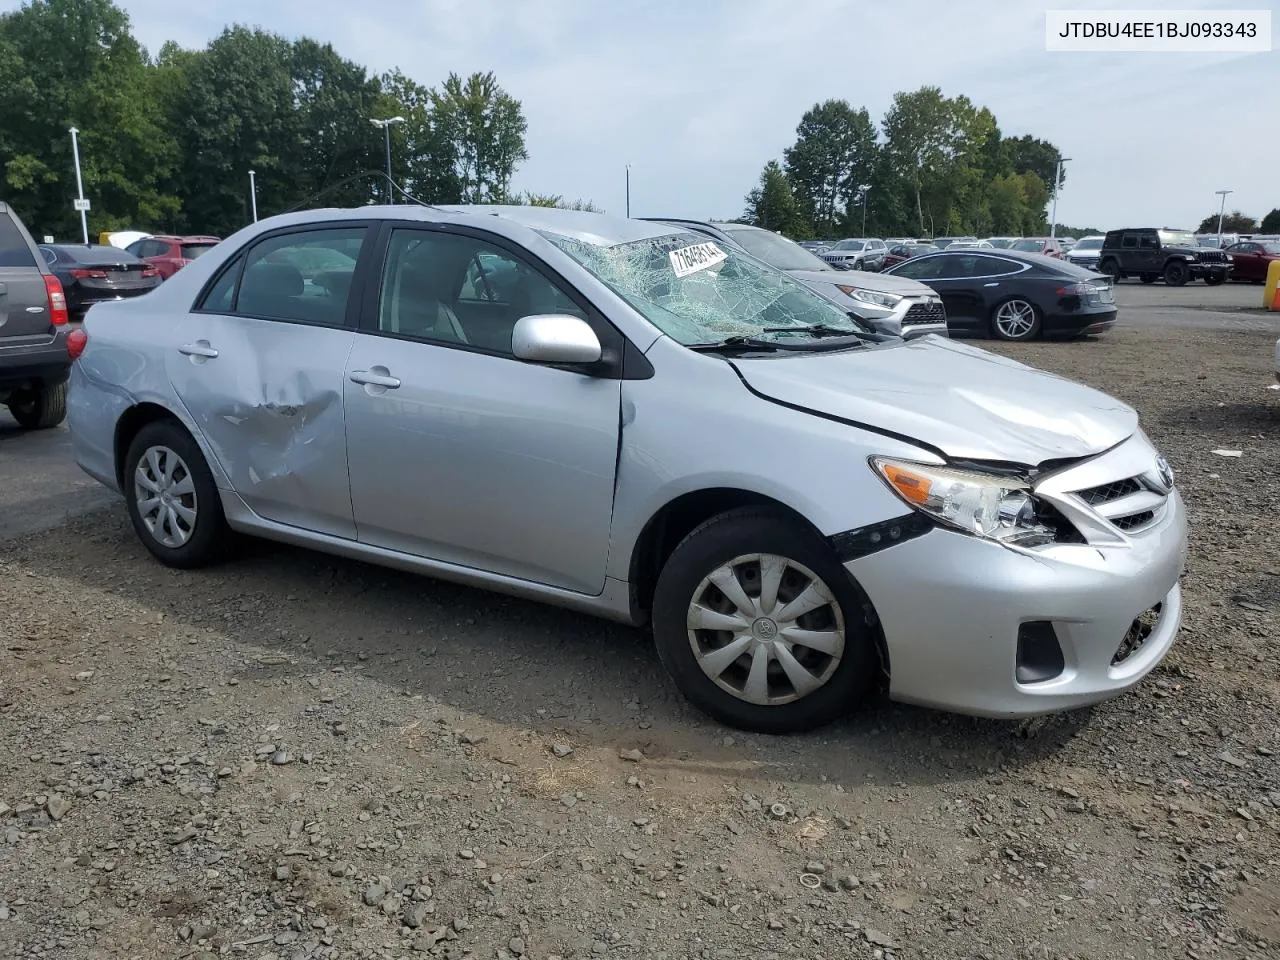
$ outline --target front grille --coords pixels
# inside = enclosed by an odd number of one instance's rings
[[[1133,621],[1112,658],[1111,665],[1116,666],[1128,659],[1141,649],[1154,631],[1160,620],[1162,609],[1162,603],[1155,606],[1142,613]]]
[[[1200,251],[1198,255],[1199,262],[1210,263],[1226,263],[1228,259],[1228,255],[1224,252],[1220,250],[1209,249]]]
[[[917,302],[910,307],[901,322],[903,326],[925,324],[944,324],[946,320],[945,310],[940,300]]]
[[[1078,495],[1091,506],[1098,506],[1138,492],[1143,488],[1136,478],[1128,478],[1079,491]]]
[[[1094,268],[1099,264],[1099,257],[1068,257],[1070,263],[1086,268]]]
[[[1145,526],[1154,520],[1156,512],[1149,510],[1129,515],[1113,518],[1111,522],[1122,531],[1130,532]]]

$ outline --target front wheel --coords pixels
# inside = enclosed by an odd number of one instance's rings
[[[997,338],[1009,341],[1022,341],[1034,339],[1039,333],[1042,325],[1039,312],[1033,304],[1026,300],[1015,298],[999,304],[992,313],[991,328]]]
[[[1185,264],[1175,261],[1167,264],[1163,272],[1165,283],[1170,286],[1181,286],[1186,284],[1189,278],[1189,272]]]
[[[768,509],[744,508],[717,516],[690,533],[671,554],[660,575],[654,597],[653,630],[659,655],[681,692],[698,708],[727,725],[777,735],[811,729],[837,719],[867,698],[878,674],[869,604],[822,539],[792,519]]]
[[[68,386],[67,380],[60,383],[43,386],[13,394],[8,401],[8,408],[15,421],[24,429],[49,429],[62,423],[66,415],[67,392]]]
[[[165,565],[181,568],[192,568],[207,565],[223,558],[229,551],[231,536],[213,477],[197,444],[180,424],[172,420],[160,420],[145,425],[133,440],[126,455],[123,486],[130,518],[137,534],[149,551]]]
[[[1123,273],[1117,260],[1112,259],[1103,262],[1100,266],[1101,272],[1107,275],[1112,279],[1113,283],[1118,283],[1123,277]]]

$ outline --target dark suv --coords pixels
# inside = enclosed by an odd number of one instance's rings
[[[1231,258],[1221,250],[1201,247],[1191,232],[1164,228],[1129,228],[1108,231],[1099,254],[1098,269],[1118,281],[1127,276],[1137,276],[1146,284],[1161,278],[1170,286],[1179,286],[1198,278],[1211,285],[1221,284],[1228,279],[1232,268]]]
[[[31,430],[56,426],[65,419],[67,383],[71,362],[67,346],[69,316],[61,282],[50,273],[40,252],[16,213],[6,204],[0,201],[0,403],[4,403],[20,426]]]

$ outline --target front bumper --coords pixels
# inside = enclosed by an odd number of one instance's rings
[[[1032,716],[1085,706],[1123,694],[1146,676],[1168,653],[1180,624],[1182,604],[1178,581],[1185,562],[1187,529],[1184,507],[1176,491],[1170,495],[1161,520],[1121,545],[1063,544],[1032,550],[1011,549],[990,541],[939,528],[927,534],[844,564],[867,593],[878,615],[886,641],[892,699],[967,714],[997,717]],[[1024,624],[1049,622],[1064,660],[1061,671],[1045,681],[1018,682],[1018,634]],[[1143,645],[1121,662],[1112,662],[1134,622],[1159,604],[1161,609]]]
[[[1189,271],[1192,278],[1217,277],[1228,278],[1231,272],[1232,264],[1226,263],[1208,263],[1198,262],[1189,264]]]
[[[880,332],[911,339],[931,334],[948,337],[948,329],[940,298],[934,297],[906,296],[891,308],[881,307],[848,297],[842,305],[849,309]],[[914,322],[913,318],[923,315],[930,317],[926,322]],[[923,311],[932,305],[936,305],[936,310]]]

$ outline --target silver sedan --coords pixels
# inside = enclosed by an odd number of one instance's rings
[[[234,235],[143,299],[94,306],[74,340],[69,416],[76,459],[87,472],[123,494],[137,535],[158,560],[175,567],[196,567],[228,556],[235,534],[270,538],[651,626],[660,657],[688,699],[726,723],[771,733],[804,729],[832,720],[880,689],[898,699],[984,715],[1028,715],[1080,706],[1120,694],[1146,676],[1167,653],[1178,629],[1187,525],[1171,472],[1121,401],[955,341],[879,337],[784,272],[681,228],[587,213],[531,208],[442,209],[397,207],[307,211],[262,221]]]

